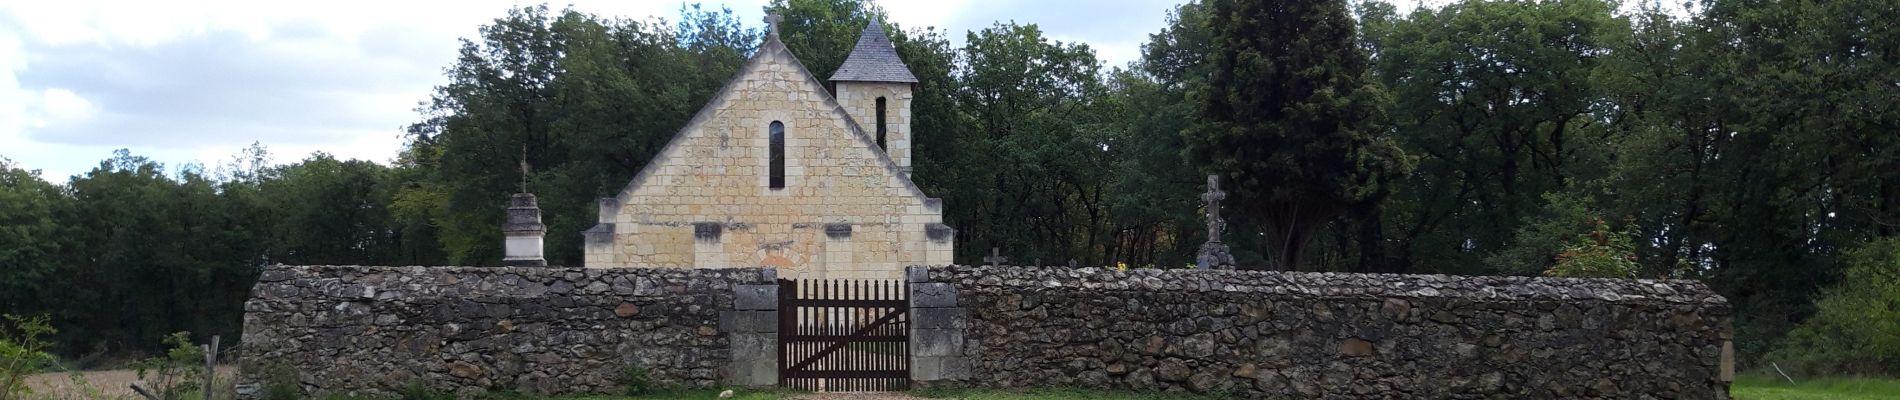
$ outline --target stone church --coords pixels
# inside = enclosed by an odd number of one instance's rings
[[[599,224],[585,232],[585,266],[590,268],[649,267],[704,268],[758,266],[777,267],[781,278],[820,279],[900,279],[905,266],[951,264],[955,230],[942,223],[942,201],[928,197],[910,180],[912,95],[917,80],[904,64],[878,22],[867,25],[847,60],[829,80],[835,93],[800,62],[779,39],[774,15],[766,42],[710,100],[616,196],[599,200]]]

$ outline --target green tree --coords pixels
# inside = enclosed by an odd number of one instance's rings
[[[1388,143],[1377,124],[1384,99],[1381,89],[1366,80],[1367,54],[1358,46],[1354,23],[1347,15],[1344,1],[1256,1],[1214,0],[1210,16],[1213,44],[1207,61],[1213,64],[1209,78],[1194,93],[1193,101],[1199,105],[1193,125],[1185,132],[1189,160],[1223,176],[1232,186],[1232,202],[1241,219],[1254,223],[1266,237],[1263,251],[1271,268],[1290,269],[1303,264],[1306,246],[1321,226],[1358,208],[1376,204],[1404,169],[1402,153]]]
[[[402,163],[426,172],[398,184],[396,213],[414,227],[418,218],[427,218],[450,263],[492,265],[499,262],[500,225],[508,194],[526,189],[539,195],[548,227],[548,258],[555,265],[580,265],[580,232],[598,220],[595,199],[616,193],[739,66],[757,43],[758,32],[743,28],[729,10],[705,11],[696,6],[684,8],[678,25],[607,19],[570,10],[551,16],[546,6],[514,8],[509,15],[481,28],[479,40],[465,40],[457,64],[449,69],[449,80],[421,110],[425,118],[409,128],[409,144]],[[525,176],[520,165],[523,161],[530,166]]]
[[[74,178],[69,185],[74,200],[72,213],[65,219],[83,247],[66,271],[72,277],[57,284],[66,305],[54,314],[55,325],[74,335],[60,338],[68,351],[116,351],[158,348],[158,340],[168,332],[190,331],[235,338],[241,325],[242,305],[262,260],[262,231],[219,192],[217,184],[194,165],[182,166],[173,179],[161,165],[121,150],[88,173]]]
[[[993,246],[1009,249],[1021,261],[1043,260],[1052,265],[1071,259],[1091,264],[1099,263],[1109,215],[1105,198],[1110,163],[1121,149],[1100,129],[1089,129],[1103,120],[1093,101],[1104,93],[1094,52],[1085,45],[1048,40],[1036,25],[997,24],[968,34],[957,74],[956,106],[967,130],[954,146],[965,153],[956,188],[943,194],[951,207],[947,218],[970,238],[959,243],[967,259]]]
[[[56,304],[57,295],[56,288],[43,284],[58,277],[71,246],[68,242],[67,230],[58,218],[70,204],[64,189],[40,179],[38,171],[23,170],[7,159],[0,158],[0,204],[5,204],[0,209],[0,310],[16,313],[43,313]]]
[[[1476,273],[1539,271],[1542,265],[1515,266],[1501,271],[1473,270],[1482,258],[1512,246],[1512,235],[1542,208],[1545,193],[1561,192],[1602,177],[1612,131],[1601,128],[1611,108],[1600,97],[1594,79],[1611,45],[1629,34],[1627,23],[1611,14],[1611,4],[1598,0],[1571,0],[1547,2],[1469,0],[1397,17],[1389,4],[1372,3],[1362,9],[1367,40],[1378,58],[1374,70],[1393,95],[1391,120],[1399,142],[1410,153],[1423,155],[1405,185],[1400,185],[1385,214],[1385,223],[1393,228],[1395,260],[1409,270]]]
[[[1764,358],[1785,363],[1797,372],[1811,374],[1891,374],[1900,370],[1900,239],[1889,238],[1867,244],[1847,254],[1847,266],[1837,284],[1824,290],[1815,301],[1816,313],[1790,332],[1779,348]]]
[[[269,203],[271,231],[268,257],[271,262],[299,265],[327,264],[338,265],[386,265],[396,260],[400,241],[388,208],[393,191],[388,182],[389,168],[372,162],[360,160],[341,161],[320,151],[300,162],[276,168],[263,184],[262,193]]]

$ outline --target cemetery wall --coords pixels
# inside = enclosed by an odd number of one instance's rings
[[[1069,386],[1210,393],[1259,398],[1724,398],[1732,377],[1730,311],[1726,301],[1700,282],[1675,280],[1630,280],[1230,271],[1182,271],[952,266],[909,269],[915,318],[913,377],[927,383],[992,387]]]
[[[486,390],[510,390],[531,393],[609,393],[621,388],[628,368],[641,368],[652,380],[694,387],[771,384],[775,381],[776,273],[770,269],[642,269],[298,266],[278,266],[264,270],[246,306],[238,393],[253,398],[268,383],[273,367],[294,369],[302,393],[385,396],[414,383],[466,397]]]

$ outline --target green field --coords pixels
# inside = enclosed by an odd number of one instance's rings
[[[1731,389],[1731,396],[1738,400],[1807,400],[1814,399],[1843,400],[1900,399],[1900,380],[1871,378],[1832,378],[1802,379],[1793,384],[1780,377],[1758,376],[1739,376]]]

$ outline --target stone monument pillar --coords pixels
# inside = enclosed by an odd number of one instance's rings
[[[1196,261],[1197,269],[1204,270],[1217,269],[1230,270],[1234,268],[1234,261],[1229,249],[1220,239],[1225,227],[1225,223],[1219,215],[1219,201],[1225,198],[1226,193],[1218,188],[1218,175],[1208,175],[1208,192],[1204,193],[1201,197],[1205,204],[1208,227],[1207,241],[1200,247]]]
[[[504,265],[517,267],[526,266],[547,266],[543,251],[543,240],[546,230],[541,220],[541,215],[535,196],[529,193],[517,193],[512,196],[507,211],[507,221],[503,224],[504,244]]]

